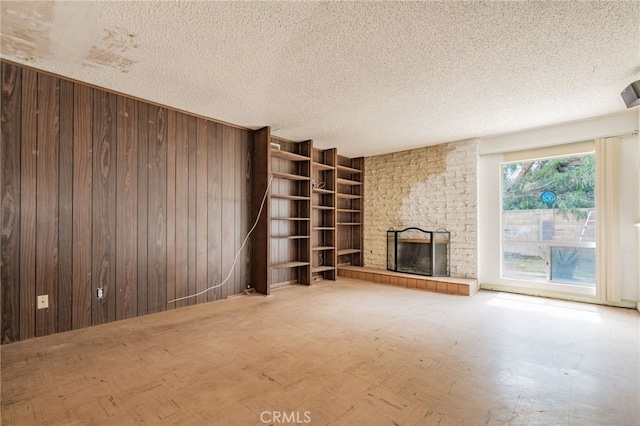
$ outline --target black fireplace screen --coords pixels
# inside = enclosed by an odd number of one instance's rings
[[[428,231],[413,227],[400,230],[390,229],[387,233],[387,270],[429,276],[450,276],[449,260],[450,256],[450,232],[442,229],[434,231]]]

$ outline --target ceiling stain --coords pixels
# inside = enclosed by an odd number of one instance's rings
[[[3,2],[1,4],[1,50],[4,56],[13,56],[28,62],[32,62],[42,58],[48,53],[49,39],[49,32],[52,25],[54,4],[50,2]]]
[[[132,65],[136,63],[125,54],[129,51],[138,47],[136,43],[136,35],[122,28],[117,27],[114,29],[105,29],[101,42],[91,47],[88,58],[93,63],[115,67],[123,73],[129,72]]]
[[[112,67],[123,73],[127,73],[135,62],[126,53],[138,47],[136,34],[121,27],[109,28],[100,31],[100,14],[88,3],[2,1],[1,6],[1,51],[3,57],[13,57],[25,62],[36,63],[46,59],[68,64],[74,63],[88,68],[105,67]]]

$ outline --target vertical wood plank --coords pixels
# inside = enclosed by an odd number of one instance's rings
[[[0,334],[1,343],[7,343],[20,340],[20,218],[21,214],[20,210],[21,138],[21,94],[22,89],[21,80],[21,69],[3,62],[0,67],[1,94],[2,98],[1,105],[0,133],[1,137],[0,160],[0,192],[2,213],[1,218],[1,269],[0,280],[2,309],[1,314],[2,324]]]
[[[175,233],[175,289],[177,297],[184,297],[188,295],[188,196],[188,176],[188,145],[189,143],[186,116],[180,112],[175,118],[176,122],[174,135],[175,155],[175,200],[174,205],[176,210],[174,223]],[[190,303],[194,303],[190,299],[180,301],[175,305],[178,307],[185,306]]]
[[[149,105],[144,102],[138,102],[138,202],[137,221],[138,225],[137,240],[138,263],[137,272],[137,287],[138,291],[137,302],[137,315],[146,315],[148,311],[148,282],[147,278],[148,272],[148,261],[147,257],[148,241],[148,190],[149,158],[148,154],[149,150],[149,139],[148,134],[149,126]]]
[[[235,255],[235,233],[234,229],[235,223],[235,205],[236,201],[234,172],[235,168],[234,147],[234,129],[226,125],[223,126],[222,147],[222,248],[226,248],[222,252],[222,271],[223,279],[231,272],[229,279],[222,288],[222,293],[221,297],[225,298],[234,293],[235,283],[235,275],[231,270],[233,259]]]
[[[92,303],[92,225],[93,213],[92,209],[93,165],[92,133],[93,129],[93,89],[80,84],[75,84],[74,99],[74,116],[73,193],[73,304],[72,327],[76,329],[90,326],[92,321],[91,311]]]
[[[116,267],[115,263],[116,227],[116,134],[115,130],[117,115],[116,96],[100,90],[94,89],[93,126],[93,182],[92,261],[92,285],[93,289],[92,308],[92,324],[97,325],[115,320],[115,279]],[[100,299],[96,298],[98,289],[102,289],[104,296]]]
[[[116,188],[116,262],[115,279],[116,301],[116,320],[134,317],[137,313],[137,178],[138,159],[137,154],[138,143],[137,139],[138,114],[137,101],[121,96],[117,96],[117,121]]]
[[[196,225],[197,231],[196,243],[197,249],[196,270],[196,292],[199,293],[203,291],[207,288],[207,269],[208,261],[207,257],[208,233],[207,213],[208,203],[207,181],[208,175],[207,136],[207,121],[199,117],[196,121],[197,157],[197,193],[196,197],[197,219]],[[196,303],[202,303],[207,301],[207,294],[202,294],[196,298]]]
[[[207,130],[208,177],[208,287],[217,286],[222,279],[220,270],[221,264],[221,235],[222,225],[221,214],[222,210],[221,171],[221,151],[222,145],[220,139],[222,126],[218,123],[209,123]],[[220,297],[221,291],[219,287],[207,292],[207,301],[213,301]]]
[[[58,168],[59,142],[59,79],[41,73],[38,78],[37,152],[36,179],[37,183],[36,206],[36,295],[48,295],[48,308],[36,310],[36,336],[43,336],[57,332],[57,297],[58,275],[58,186],[59,172]]]
[[[21,196],[20,213],[20,305],[20,340],[35,337],[36,283],[35,263],[36,259],[36,190],[37,186],[36,177],[37,147],[37,73],[31,70],[24,69],[22,73],[22,81],[21,164],[20,192]]]
[[[72,329],[73,300],[73,250],[73,131],[74,109],[74,83],[60,79],[60,102],[59,106],[60,116],[59,187],[59,238],[58,303],[58,332],[64,332]]]
[[[38,93],[37,72],[25,69],[22,73],[22,104],[21,138],[22,142],[21,153],[21,178],[20,183],[21,189],[20,258],[20,340],[31,338],[35,336],[36,282],[35,261],[36,257],[36,190],[37,186],[36,177],[37,149],[37,103]]]
[[[185,116],[186,122],[188,153],[188,273],[187,294],[192,295],[196,293],[196,262],[197,242],[196,237],[197,205],[196,201],[197,191],[197,120],[194,116]],[[188,304],[192,305],[196,303],[196,298],[188,298]]]
[[[234,181],[234,216],[235,224],[233,229],[234,248],[233,255],[235,256],[241,248],[242,240],[242,204],[244,200],[242,192],[242,182],[243,178],[242,171],[242,149],[241,130],[236,128],[232,129],[234,156],[234,169],[233,173]],[[244,250],[238,257],[234,272],[234,286],[230,288],[233,294],[238,294],[243,292],[242,273],[244,266],[245,255]]]
[[[149,157],[150,163],[149,174],[148,211],[149,215],[148,222],[149,231],[148,248],[148,313],[163,311],[167,308],[167,254],[166,250],[167,234],[167,145],[166,109],[159,107],[150,104],[149,111]]]
[[[251,237],[250,276],[250,283],[257,292],[266,295],[270,294],[270,271],[271,251],[276,240],[270,239],[270,201],[267,200],[261,213],[254,232]],[[270,143],[270,128],[266,127],[255,131],[251,134],[251,190],[250,217],[256,219],[265,193],[268,189],[268,185],[271,168]]]
[[[177,212],[177,198],[183,191],[177,186],[178,182],[177,176],[178,172],[177,163],[178,150],[180,145],[176,111],[167,110],[167,129],[169,137],[167,145],[167,227],[166,231],[167,237],[166,249],[167,255],[167,300],[170,301],[176,298],[177,294],[176,291],[179,273],[178,270],[178,252],[177,240],[181,237],[181,233],[176,227],[176,220],[181,220],[182,215]],[[172,309],[176,307],[183,306],[186,302],[180,301],[173,303],[168,303],[167,308]],[[184,294],[179,294],[178,297],[184,296]]]
[[[248,184],[250,179],[249,166],[249,150],[248,131],[242,129],[241,134],[241,160],[242,166],[241,171],[241,236],[242,242],[246,238],[249,230],[256,218],[248,214],[251,207],[251,195],[249,190],[250,186]],[[247,289],[250,263],[249,248],[249,242],[248,240],[240,259],[241,265],[241,293]]]

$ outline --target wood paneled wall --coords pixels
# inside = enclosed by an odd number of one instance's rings
[[[2,100],[0,193],[2,202],[1,341],[5,343],[157,312],[176,307],[215,300],[243,292],[249,281],[248,249],[239,257],[238,265],[226,285],[199,296],[172,304],[168,301],[207,289],[225,278],[256,213],[252,212],[249,161],[252,132],[200,118],[2,62],[1,67]],[[36,296],[47,294],[50,300],[48,309],[36,309]],[[97,299],[97,289],[103,288],[105,298]]]

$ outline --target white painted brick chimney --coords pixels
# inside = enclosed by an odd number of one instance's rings
[[[478,140],[451,143],[365,158],[364,258],[365,266],[386,269],[386,231],[391,227],[398,229],[414,226],[429,230],[445,228],[451,232],[451,275],[455,277],[477,278],[477,180]]]

